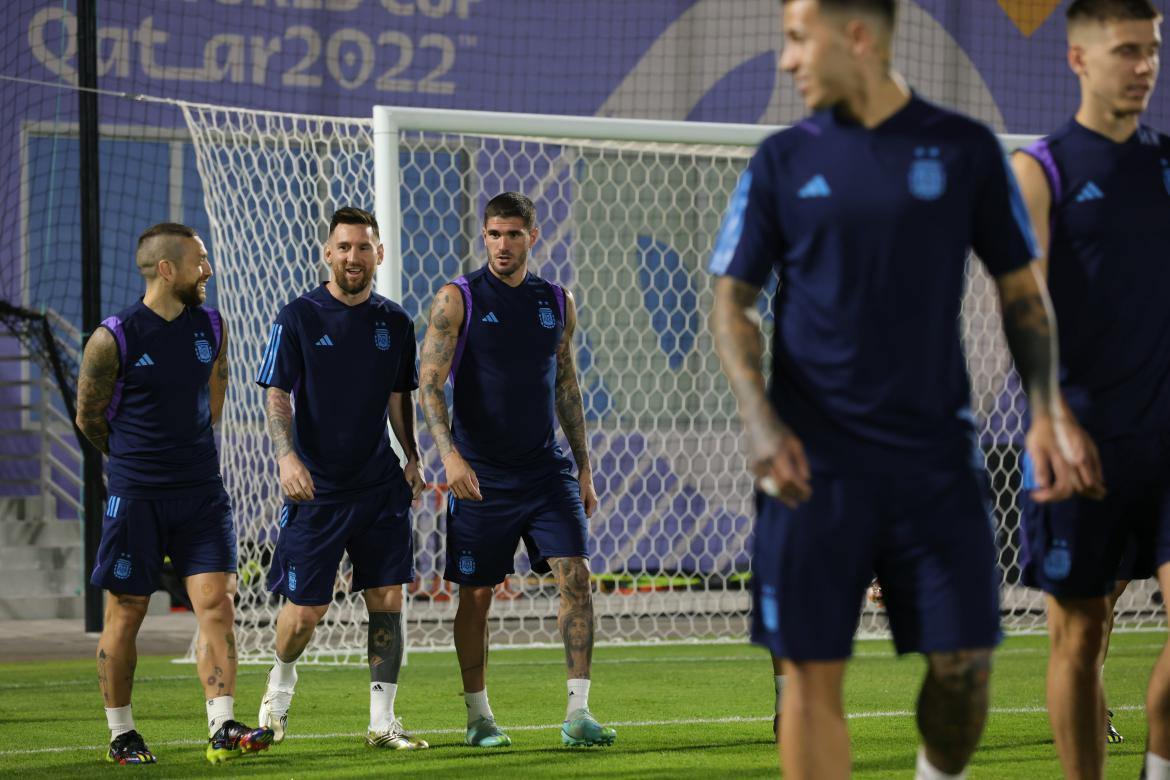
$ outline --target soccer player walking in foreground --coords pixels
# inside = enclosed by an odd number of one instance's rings
[[[333,214],[324,257],[332,278],[283,307],[274,325],[255,381],[266,389],[267,428],[277,456],[280,484],[286,498],[280,517],[280,530],[268,578],[268,588],[286,599],[276,622],[276,653],[259,714],[260,723],[273,727],[278,743],[285,737],[288,713],[297,678],[296,663],[333,600],[335,579],[344,550],[353,564],[352,589],[362,591],[369,615],[368,642],[370,718],[366,740],[368,746],[395,749],[427,748],[429,744],[405,732],[394,708],[404,648],[401,584],[413,581],[413,543],[408,508],[424,487],[414,426],[415,414],[411,391],[417,387],[414,323],[399,305],[372,291],[375,270],[384,257],[377,222],[370,212],[344,207]],[[402,467],[390,444],[387,420],[408,459]]]
[[[561,595],[558,622],[565,649],[568,680],[568,705],[561,733],[563,744],[577,746],[613,744],[616,730],[599,724],[588,708],[594,628],[590,575],[587,556],[587,519],[598,505],[587,447],[582,398],[575,370],[572,339],[577,319],[573,297],[567,290],[528,271],[528,254],[539,235],[532,201],[517,193],[504,193],[490,200],[484,212],[483,237],[488,256],[487,266],[441,287],[433,303],[421,357],[422,403],[425,417],[442,459],[450,492],[447,517],[446,579],[460,584],[454,631],[468,714],[466,744],[483,747],[509,746],[511,738],[496,725],[486,692],[488,645],[487,618],[495,587],[512,571],[517,544],[524,537],[534,569],[554,572]],[[554,437],[558,419],[569,442],[577,468],[577,479]],[[454,390],[454,419],[450,421],[443,387],[450,375]]]
[[[267,748],[273,736],[271,730],[250,728],[233,719],[237,660],[233,625],[237,548],[231,506],[222,484],[212,426],[221,415],[229,377],[227,325],[216,310],[202,305],[212,271],[203,242],[191,227],[167,222],[149,228],[139,238],[135,263],[146,282],[145,296],[129,308],[104,320],[91,336],[84,351],[78,386],[77,426],[96,447],[108,455],[108,500],[92,583],[108,590],[104,626],[97,650],[98,675],[112,738],[106,760],[122,764],[155,763],[156,759],[137,730],[131,708],[131,692],[137,658],[136,638],[154,591],[158,589],[164,556],[169,556],[189,595],[198,624],[197,670],[205,693],[209,735],[206,757],[213,763]]]
[[[992,649],[1000,637],[996,563],[984,468],[975,445],[958,319],[967,252],[973,247],[997,282],[1009,345],[1028,392],[1033,418],[1026,445],[1037,465],[1037,500],[1056,500],[1097,479],[1082,431],[1062,416],[1057,388],[1055,329],[1046,292],[1032,260],[1037,252],[999,142],[986,127],[915,97],[891,68],[895,0],[786,0],[783,5],[785,43],[780,66],[792,76],[812,116],[762,143],[732,198],[710,265],[717,278],[712,324],[715,343],[738,404],[759,493],[753,569],[753,639],[786,661],[781,750],[786,778],[845,778],[851,770],[841,688],[861,602],[874,572],[880,581],[898,653],[923,652],[929,661],[918,701],[918,778],[962,777],[985,725]],[[766,391],[762,368],[763,343],[754,306],[772,269],[778,271],[771,385]]]
[[[1108,495],[1080,496],[1059,505],[1042,505],[1024,498],[1024,581],[1046,592],[1051,650],[1047,684],[1049,718],[1066,778],[1099,778],[1103,774],[1104,738],[1109,728],[1099,670],[1112,612],[1116,581],[1157,575],[1164,595],[1170,592],[1170,343],[1170,138],[1139,123],[1155,85],[1159,64],[1161,16],[1149,0],[1074,0],[1067,9],[1068,63],[1080,81],[1081,101],[1076,113],[1064,126],[1012,158],[1042,248],[1054,306],[1060,319],[1061,389],[1069,407],[1099,444]],[[1170,779],[1170,656],[1163,652],[1152,672],[1147,695],[1148,742],[1144,777]]]

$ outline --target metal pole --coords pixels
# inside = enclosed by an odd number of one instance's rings
[[[97,87],[97,0],[79,0],[77,14],[77,51],[79,99],[80,205],[81,240],[82,332],[87,336],[95,330],[101,320],[101,246],[99,194],[99,123]],[[93,446],[85,441],[83,473],[84,573],[92,571],[100,539],[104,500],[104,489],[102,481],[102,456]],[[89,584],[87,577],[85,589],[85,628],[88,633],[102,631],[103,615],[102,590]]]

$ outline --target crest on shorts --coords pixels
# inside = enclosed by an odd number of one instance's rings
[[[390,336],[389,331],[385,323],[379,322],[375,324],[374,339],[375,346],[382,351],[388,351],[390,344]]]
[[[466,575],[470,575],[474,573],[476,569],[476,561],[469,551],[463,551],[458,562],[458,567],[461,574]]]
[[[915,198],[928,201],[937,199],[944,194],[946,185],[946,173],[942,162],[939,158],[939,147],[917,147],[914,151],[915,159],[909,168],[908,185],[911,193]]]
[[[1071,570],[1071,555],[1066,541],[1057,538],[1044,557],[1044,574],[1051,580],[1063,580],[1068,576]]]
[[[114,576],[119,579],[123,580],[128,579],[132,571],[132,563],[129,557],[120,557],[115,564],[114,571]]]
[[[544,328],[551,329],[555,327],[556,323],[552,309],[547,306],[542,306],[539,310],[539,319],[540,323]]]
[[[295,592],[297,587],[297,576],[294,568],[290,566],[287,574],[288,586],[289,592]]]
[[[1162,175],[1164,186],[1168,194],[1170,194],[1170,162],[1166,159],[1161,159],[1162,169]]]
[[[208,363],[212,361],[213,356],[210,344],[206,339],[204,333],[200,332],[195,332],[195,356],[203,363]]]

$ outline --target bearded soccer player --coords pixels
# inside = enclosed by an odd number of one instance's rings
[[[511,573],[518,542],[524,538],[535,570],[552,570],[560,591],[559,627],[566,653],[568,701],[560,739],[569,746],[610,745],[616,738],[616,730],[601,725],[588,709],[594,629],[590,573],[587,556],[587,520],[598,505],[587,445],[582,398],[576,375],[572,339],[577,320],[574,299],[567,290],[529,271],[529,253],[539,236],[533,202],[521,194],[508,192],[492,198],[485,208],[482,233],[489,260],[485,266],[440,288],[433,303],[421,358],[422,400],[425,417],[442,458],[448,487],[446,579],[460,584],[454,631],[468,717],[465,743],[479,748],[511,745],[510,737],[497,725],[487,697],[486,673],[488,649],[487,620],[495,586]],[[557,421],[568,438],[578,475],[555,441]],[[449,376],[453,385],[454,417],[449,419],[444,387]]]
[[[1057,386],[1055,328],[1022,204],[996,138],[986,127],[916,97],[891,67],[895,0],[784,0],[782,7],[785,41],[781,61],[813,115],[762,142],[734,194],[710,264],[716,279],[712,325],[716,347],[737,400],[758,489],[753,574],[753,639],[784,660],[786,676],[780,737],[786,778],[846,778],[850,771],[849,741],[842,700],[844,674],[865,589],[877,573],[897,651],[925,654],[928,666],[918,699],[918,778],[963,777],[986,722],[992,650],[1000,638],[996,557],[984,467],[976,446],[958,324],[967,253],[973,247],[996,280],[1008,342],[1028,392],[1033,418],[1026,445],[1038,464],[1038,500],[1060,499],[1093,478],[1082,431],[1061,416]],[[762,369],[763,343],[755,307],[762,285],[774,268],[778,272],[771,386],[766,388]]]
[[[1159,70],[1161,14],[1149,0],[1074,0],[1067,9],[1068,64],[1079,80],[1081,100],[1075,115],[1059,129],[1013,156],[1013,164],[1046,259],[1047,279],[1060,323],[1061,389],[1069,407],[1099,444],[1108,495],[1090,494],[1053,507],[1024,500],[1024,582],[1045,591],[1051,649],[1047,684],[1049,717],[1065,776],[1098,779],[1104,772],[1104,738],[1108,723],[1099,667],[1119,580],[1157,576],[1163,595],[1170,595],[1170,308],[1170,139],[1141,122]],[[1152,671],[1147,694],[1148,739],[1144,778],[1170,778],[1170,656],[1164,651]]]
[[[384,256],[377,221],[368,211],[346,206],[332,215],[325,253],[331,279],[282,308],[274,325],[255,381],[266,389],[267,428],[276,453],[280,484],[286,500],[280,514],[280,529],[268,579],[268,588],[286,599],[277,619],[275,656],[258,720],[274,729],[277,743],[283,740],[297,676],[296,664],[333,600],[335,577],[344,551],[353,565],[352,589],[361,591],[368,610],[369,718],[366,745],[395,750],[427,748],[428,743],[407,733],[394,708],[404,649],[401,584],[413,581],[413,542],[408,508],[424,487],[415,432],[412,392],[417,386],[413,321],[399,305],[373,291],[374,272]],[[387,421],[407,458],[401,465],[389,439]]]
[[[205,755],[213,764],[267,748],[274,734],[268,729],[247,727],[233,718],[237,662],[233,624],[237,560],[236,534],[230,502],[223,486],[212,426],[221,416],[229,377],[227,325],[216,310],[203,305],[212,271],[204,243],[190,226],[164,222],[147,229],[139,238],[135,262],[146,283],[146,293],[137,303],[102,322],[89,339],[83,355],[78,388],[77,426],[97,448],[108,455],[108,500],[92,583],[108,590],[103,631],[97,648],[98,672],[111,738],[106,760],[121,764],[145,764],[157,761],[136,728],[130,699],[137,657],[136,638],[154,591],[160,588],[160,569],[168,555],[189,596],[200,628],[196,667],[204,690],[210,738]]]

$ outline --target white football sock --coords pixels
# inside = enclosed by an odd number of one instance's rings
[[[292,690],[295,686],[297,680],[296,661],[286,662],[282,661],[278,656],[274,656],[274,663],[270,673],[269,682],[272,686],[287,690]]]
[[[132,712],[132,705],[129,704],[122,707],[109,708],[105,708],[108,726],[110,731],[110,737],[111,741],[117,736],[136,729]]]
[[[926,756],[924,747],[920,747],[917,756],[917,760],[915,780],[965,780],[966,776],[966,771],[965,769],[957,774],[949,774],[942,771],[932,765]]]
[[[1170,760],[1159,756],[1151,752],[1146,752],[1145,757],[1144,772],[1142,776],[1146,780],[1170,780]]]
[[[373,731],[383,731],[390,726],[395,717],[394,710],[394,704],[398,685],[386,682],[370,682],[370,720],[369,729]]]
[[[588,698],[591,680],[578,677],[577,679],[571,679],[567,680],[568,700],[566,718],[578,709],[588,707]]]
[[[476,692],[464,692],[465,703],[468,709],[468,725],[472,724],[481,717],[490,719],[494,719],[488,700],[486,689]]]
[[[234,719],[234,696],[226,695],[206,700],[206,707],[208,722],[209,736],[213,736],[226,721]]]

